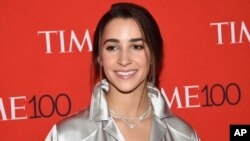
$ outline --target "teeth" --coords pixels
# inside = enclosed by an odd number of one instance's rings
[[[122,75],[125,76],[130,75],[136,72],[134,71],[128,71],[126,72],[117,72],[118,75]]]

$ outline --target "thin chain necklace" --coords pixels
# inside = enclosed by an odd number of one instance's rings
[[[125,123],[129,128],[134,128],[139,125],[140,122],[145,119],[148,118],[151,112],[151,104],[149,104],[149,106],[147,110],[141,115],[138,117],[126,117],[115,112],[109,108],[110,114],[111,112],[111,116],[116,119],[118,119]],[[130,123],[129,120],[135,121],[134,123]]]

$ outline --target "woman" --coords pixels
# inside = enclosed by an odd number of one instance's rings
[[[90,106],[82,111],[61,121],[52,128],[45,141],[126,141],[195,141],[199,140],[197,135],[193,128],[184,121],[171,113],[167,105],[163,96],[156,87],[158,84],[158,79],[162,58],[162,40],[157,23],[148,11],[142,7],[131,3],[118,3],[112,5],[111,9],[102,17],[97,26],[94,38],[93,62],[95,67],[95,80],[97,83],[94,89]]]

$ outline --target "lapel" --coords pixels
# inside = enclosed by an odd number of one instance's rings
[[[173,115],[170,110],[166,102],[164,95],[160,93],[160,91],[150,83],[149,82],[147,87],[148,89],[148,95],[151,101],[152,106],[154,114],[157,117],[155,118],[159,117],[157,118],[162,119],[164,118],[173,116]]]
[[[167,131],[165,124],[158,118],[156,117],[154,117],[152,122],[151,133],[150,137],[150,141],[160,141],[164,138],[163,137]]]
[[[97,83],[92,94],[90,109],[90,112],[89,119],[94,121],[107,120],[111,119],[109,114],[107,100],[106,102],[106,97],[105,93],[108,89],[108,82],[104,80],[100,81],[102,82]]]
[[[162,119],[173,116],[173,115],[170,110],[165,100],[165,99],[164,95],[161,94],[159,90],[150,83],[148,83],[148,95],[151,101],[152,106],[153,110],[154,117],[152,123],[151,133],[150,137],[150,141],[159,141],[163,140],[164,136],[168,131],[167,126],[163,120]]]
[[[118,141],[125,141],[124,137],[123,136],[115,123],[115,121],[111,119],[112,120],[107,121],[108,123],[104,126],[103,130],[104,128],[104,132],[105,131],[113,137]]]
[[[108,82],[105,80],[103,80],[95,86],[94,91],[92,95],[91,102],[89,119],[98,122],[102,122],[103,126],[103,130],[109,134],[114,138],[119,141],[125,141],[121,133],[115,123],[113,119],[110,117],[108,108],[108,104],[107,104],[105,92],[109,91],[108,90]]]

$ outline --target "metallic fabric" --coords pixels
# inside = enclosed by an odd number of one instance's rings
[[[101,82],[96,85],[93,92],[90,106],[75,114],[65,119],[54,125],[49,133],[44,141],[125,141],[125,140],[115,122],[109,113],[108,106],[105,95],[108,90],[108,83],[106,80],[102,80]],[[151,100],[153,111],[153,118],[151,132],[150,141],[199,141],[199,138],[194,130],[190,125],[180,118],[172,114],[169,109],[165,100],[164,96],[160,93],[158,89],[152,85],[153,84],[148,83],[148,95]]]

